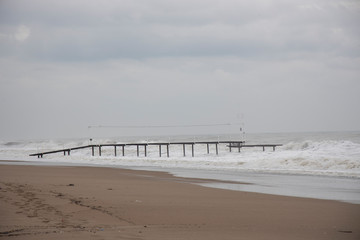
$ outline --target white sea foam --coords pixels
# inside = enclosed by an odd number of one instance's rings
[[[360,138],[358,133],[344,133],[341,138],[338,133],[335,137],[330,134],[312,134],[274,134],[250,135],[250,143],[284,143],[274,151],[270,147],[264,151],[260,148],[243,148],[240,153],[235,150],[230,153],[225,144],[219,145],[219,155],[215,155],[215,146],[210,144],[210,154],[207,154],[206,145],[195,145],[195,157],[191,157],[191,146],[187,146],[186,152],[188,156],[184,157],[182,145],[170,145],[170,158],[166,157],[166,148],[162,147],[162,157],[159,157],[159,151],[158,146],[148,146],[148,157],[144,156],[143,148],[140,146],[140,157],[137,157],[135,146],[125,146],[125,157],[121,156],[121,149],[118,147],[118,157],[114,157],[114,147],[103,147],[101,158],[96,149],[95,156],[91,156],[91,148],[73,151],[70,157],[61,153],[46,155],[41,159],[28,156],[32,153],[56,150],[92,144],[99,144],[120,143],[132,141],[145,143],[149,141],[172,141],[214,140],[215,136],[177,137],[117,139],[98,139],[91,141],[87,139],[55,140],[29,141],[8,142],[4,141],[0,142],[0,158],[8,160],[43,161],[83,164],[104,165],[170,168],[179,168],[213,170],[249,171],[258,172],[272,172],[296,174],[343,176],[360,178]],[[222,140],[228,136],[221,136]]]

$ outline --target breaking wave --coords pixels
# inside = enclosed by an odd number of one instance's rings
[[[52,155],[47,155],[42,160],[35,157],[29,157],[29,154],[44,151],[55,150],[86,145],[90,144],[89,139],[73,139],[57,141],[53,140],[13,142],[0,142],[0,159],[5,160],[13,160],[55,162],[63,163],[76,164],[108,165],[123,166],[129,167],[133,166],[167,168],[181,168],[244,171],[277,172],[295,174],[330,175],[352,177],[360,178],[360,143],[348,140],[304,140],[296,141],[290,140],[282,146],[273,151],[270,148],[263,152],[261,148],[246,148],[242,149],[241,153],[234,151],[230,153],[225,145],[219,148],[219,155],[216,155],[213,148],[207,155],[206,146],[196,145],[196,150],[195,157],[187,156],[183,158],[183,151],[182,146],[171,146],[171,153],[169,159],[164,155],[159,158],[158,148],[154,146],[148,148],[148,157],[141,156],[137,157],[135,148],[126,147],[126,157],[120,156],[115,157],[113,148],[104,149],[101,157],[97,156],[91,156],[90,149],[84,149],[76,151],[69,156],[65,156],[61,153]],[[102,144],[109,143],[116,143],[115,139],[104,139],[100,140]],[[146,142],[142,138],[137,142]]]

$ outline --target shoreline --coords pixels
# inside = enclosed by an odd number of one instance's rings
[[[294,197],[299,197],[324,200],[331,200],[355,204],[360,204],[360,179],[349,176],[315,175],[309,174],[285,173],[273,172],[217,170],[177,168],[164,168],[144,166],[130,166],[99,164],[87,164],[63,162],[54,162],[14,160],[0,160],[0,165],[39,166],[66,167],[82,167],[105,168],[122,169],[169,173],[175,177],[190,179],[196,179],[196,182],[206,179],[211,181],[206,183],[196,183],[199,185],[206,187],[236,191],[251,192],[265,194]]]
[[[168,173],[114,168],[62,166],[36,166],[0,165],[0,215],[3,216],[0,221],[0,236],[7,239],[64,239],[70,238],[87,239],[94,236],[105,239],[237,239],[360,239],[360,205],[333,201],[226,190],[199,186],[192,183],[213,183],[218,181],[207,179],[196,179],[176,177]]]

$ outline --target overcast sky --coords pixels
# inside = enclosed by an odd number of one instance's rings
[[[356,0],[303,0],[299,1],[277,0],[253,0],[249,1],[229,0],[77,0],[62,1],[54,0],[0,0],[0,139],[23,139],[85,137],[89,136],[89,125],[117,126],[132,125],[180,125],[234,123],[244,122],[246,132],[279,132],[360,130],[360,2]],[[103,131],[114,136],[124,134],[124,129],[97,129],[99,135]],[[167,128],[155,130],[149,134],[180,131],[186,133],[184,129]],[[137,134],[145,129],[127,129],[126,134]],[[219,127],[215,131],[225,130]]]

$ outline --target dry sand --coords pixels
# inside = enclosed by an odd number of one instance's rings
[[[178,178],[165,173],[105,168],[28,166],[0,165],[0,239],[157,239],[292,239],[360,239],[360,205],[331,201],[269,195],[207,188],[190,183],[200,180]]]

